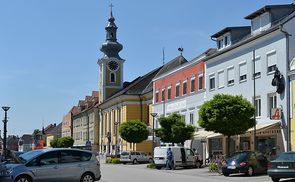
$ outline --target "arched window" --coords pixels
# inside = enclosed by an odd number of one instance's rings
[[[116,77],[115,79],[115,75],[116,74],[112,73],[110,75],[110,81],[111,83],[115,83]]]

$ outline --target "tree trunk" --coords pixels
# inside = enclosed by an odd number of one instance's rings
[[[135,143],[133,143],[133,152],[135,149]]]
[[[229,157],[230,155],[230,136],[227,136],[227,149],[226,156]]]

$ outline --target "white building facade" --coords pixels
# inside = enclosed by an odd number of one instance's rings
[[[295,52],[295,45],[294,37],[288,35],[291,34],[295,35],[295,22],[294,15],[295,7],[293,3],[289,5],[278,5],[266,6],[246,17],[246,19],[251,20],[251,27],[228,27],[213,35],[212,38],[216,40],[217,44],[218,52],[210,57],[205,61],[206,83],[206,87],[205,100],[211,100],[215,94],[222,94],[241,95],[255,106],[256,110],[256,143],[254,139],[254,129],[251,129],[243,135],[231,137],[231,151],[244,150],[258,150],[267,153],[274,149],[278,153],[286,151],[290,148],[290,118],[292,117],[290,113],[290,90],[288,73],[291,60]],[[212,153],[224,151],[225,137],[220,135],[209,138],[209,147]],[[283,91],[277,91],[277,87],[272,85],[272,83],[277,68],[280,73],[283,84]],[[278,118],[274,117],[275,113]]]

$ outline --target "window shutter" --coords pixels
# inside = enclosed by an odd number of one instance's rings
[[[267,66],[269,67],[277,64],[277,56],[275,52],[272,53],[267,55]]]

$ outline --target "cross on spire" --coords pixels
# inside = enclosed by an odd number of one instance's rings
[[[112,3],[109,5],[111,12],[111,17],[113,17],[112,12],[112,10],[114,6]]]

